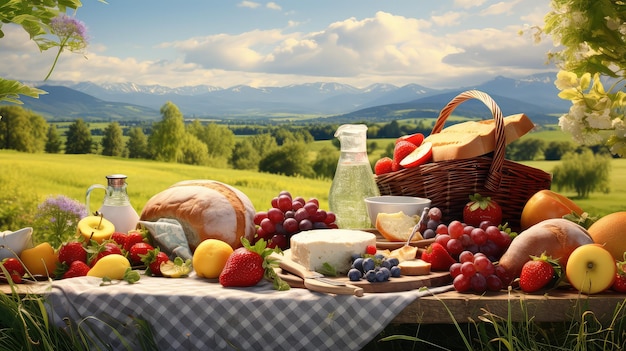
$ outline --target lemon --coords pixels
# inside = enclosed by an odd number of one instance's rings
[[[193,268],[198,276],[204,278],[213,279],[218,278],[225,265],[228,258],[233,252],[233,248],[226,242],[216,239],[206,239],[199,244],[194,252],[192,259]]]
[[[191,260],[183,261],[179,256],[173,261],[169,260],[166,262],[161,263],[160,268],[161,273],[164,277],[173,278],[177,278],[186,277],[190,273],[191,269]]]

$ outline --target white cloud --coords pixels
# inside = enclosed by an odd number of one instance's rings
[[[257,8],[261,6],[261,4],[256,2],[250,1],[243,1],[236,5],[240,7],[253,8]]]
[[[276,3],[274,2],[269,2],[266,4],[266,8],[274,10],[282,10],[282,7]]]
[[[439,16],[435,15],[431,16],[431,21],[436,25],[442,27],[454,26],[459,24],[460,20],[463,16],[464,15],[458,12],[453,12],[451,11]]]
[[[531,39],[517,34],[519,28],[512,26],[502,29],[477,27],[447,34],[440,32],[443,27],[460,23],[467,27],[466,18],[459,13],[451,12],[426,20],[405,17],[378,11],[374,16],[362,19],[350,18],[329,24],[320,30],[309,32],[292,32],[285,29],[253,30],[236,34],[217,34],[161,43],[152,49],[168,54],[159,57],[174,57],[169,60],[156,59],[144,60],[107,56],[103,46],[90,46],[85,56],[68,53],[63,54],[51,79],[102,82],[128,82],[177,86],[206,84],[225,87],[241,84],[260,86],[283,85],[316,81],[334,81],[362,87],[374,83],[389,83],[399,85],[415,83],[435,88],[458,86],[464,82],[486,81],[495,75],[520,76],[548,68],[544,64],[548,43],[534,45]],[[3,38],[0,53],[3,60],[0,76],[23,80],[41,80],[55,57],[53,51],[41,53],[23,30],[19,32],[18,27],[7,25],[2,27],[7,35]],[[239,6],[252,6],[253,2],[241,2]],[[539,8],[528,19],[538,18]],[[290,22],[289,30],[298,23]]]
[[[455,0],[454,2],[454,6],[469,9],[467,8],[477,7],[481,6],[486,0]]]
[[[518,4],[522,2],[522,0],[515,0],[513,1],[502,1],[489,6],[480,13],[484,16],[492,15],[513,14],[513,8]]]

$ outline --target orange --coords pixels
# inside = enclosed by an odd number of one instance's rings
[[[204,278],[213,279],[218,278],[225,265],[228,258],[233,252],[233,248],[226,242],[216,239],[207,239],[199,243],[193,254],[192,261],[193,268],[198,276]]]
[[[52,246],[48,242],[44,242],[32,248],[23,250],[20,256],[21,261],[22,261],[30,274],[34,275],[53,276],[58,260],[57,254]]]
[[[626,211],[622,211],[609,214],[604,216],[599,219],[589,227],[588,231],[594,242],[595,243],[602,245],[613,255],[615,259],[620,261],[624,260],[624,254],[626,251]]]

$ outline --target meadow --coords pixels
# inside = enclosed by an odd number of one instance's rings
[[[251,200],[257,211],[266,210],[270,207],[271,199],[283,190],[288,190],[295,196],[302,196],[306,198],[317,198],[323,208],[328,208],[328,193],[331,183],[330,179],[312,179],[238,170],[122,158],[97,155],[35,154],[21,153],[9,150],[0,150],[0,163],[2,167],[0,174],[0,190],[36,197],[40,203],[49,195],[64,195],[83,202],[87,188],[93,184],[106,184],[105,175],[120,173],[127,175],[128,191],[133,206],[140,213],[145,203],[153,196],[178,181],[190,179],[209,179],[219,181],[233,186],[244,192]],[[592,193],[588,199],[577,199],[574,192],[558,191],[570,197],[592,216],[600,216],[613,212],[626,210],[626,159],[613,159],[610,182],[610,193]],[[560,161],[532,161],[525,164],[550,172]],[[91,196],[91,212],[98,209],[104,195],[104,191],[94,191]]]

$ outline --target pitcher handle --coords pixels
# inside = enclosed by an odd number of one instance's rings
[[[107,188],[105,186],[98,184],[94,184],[87,189],[86,194],[86,198],[85,203],[88,215],[89,214],[93,213],[90,210],[90,198],[91,192],[95,189],[103,189],[106,193]]]

